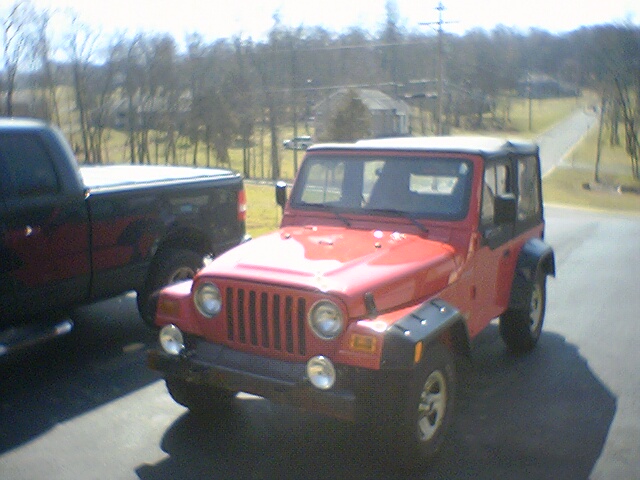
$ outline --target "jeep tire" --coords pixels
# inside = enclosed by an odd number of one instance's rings
[[[165,380],[166,386],[169,393],[175,402],[189,409],[194,415],[202,417],[212,417],[221,411],[227,410],[232,406],[235,392],[207,385],[189,382],[181,378],[169,376]]]
[[[394,401],[400,409],[397,420],[391,423],[392,434],[390,440],[400,467],[409,469],[427,463],[438,453],[445,439],[453,417],[455,390],[455,367],[453,353],[442,344],[436,343],[425,347],[425,352],[422,360],[409,380],[408,391],[398,393]]]
[[[508,349],[512,352],[517,354],[527,352],[534,348],[541,334],[544,318],[546,306],[546,276],[539,267],[531,285],[531,296],[528,310],[518,310],[510,309],[501,315],[499,325],[500,334]]]
[[[161,253],[159,257],[155,259],[149,270],[148,278],[144,287],[141,291],[138,291],[137,302],[139,312],[144,322],[148,325],[154,327],[154,315],[156,313],[151,311],[150,300],[150,296],[157,290],[165,286],[176,282],[193,278],[196,272],[204,266],[204,256],[192,250],[180,249],[168,249]]]

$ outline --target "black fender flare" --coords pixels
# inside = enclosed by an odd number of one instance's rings
[[[520,252],[517,262],[512,283],[509,305],[509,310],[527,310],[530,304],[532,288],[537,272],[540,271],[545,275],[550,275],[555,277],[555,256],[552,247],[539,238],[533,238],[526,242]]]
[[[464,318],[460,311],[442,299],[433,299],[424,303],[414,311],[400,319],[388,328],[385,333],[381,358],[381,369],[409,369],[415,366],[415,353],[417,344],[422,341],[422,348],[429,348],[430,344],[441,340],[443,334],[450,332],[450,346],[454,353],[469,353],[470,343]]]

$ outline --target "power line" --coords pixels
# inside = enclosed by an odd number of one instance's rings
[[[443,21],[443,12],[445,8],[441,0],[436,8],[439,18],[437,22],[428,22],[420,23],[420,25],[425,25],[429,26],[434,25],[438,25],[437,33],[438,35],[438,87],[437,110],[437,135],[442,135],[443,133],[442,123],[443,109],[443,98],[444,94],[443,81],[443,24],[457,23],[452,21]]]

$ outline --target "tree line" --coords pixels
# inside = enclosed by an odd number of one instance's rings
[[[395,1],[388,0],[383,26],[375,33],[355,26],[339,34],[320,27],[287,27],[276,16],[267,37],[259,41],[237,37],[207,43],[199,32],[187,36],[184,50],[170,34],[115,35],[106,41],[70,14],[70,28],[62,44],[52,45],[51,23],[54,12],[36,9],[28,0],[18,0],[2,22],[2,115],[16,115],[17,92],[29,92],[30,107],[38,106],[36,114],[70,132],[77,155],[87,163],[108,163],[108,133],[117,130],[125,136],[123,158],[131,163],[179,163],[229,165],[231,147],[242,148],[244,175],[280,178],[281,131],[305,134],[316,103],[339,88],[376,88],[419,104],[427,99],[426,122],[421,122],[418,134],[435,134],[434,92],[442,92],[443,122],[448,126],[464,123],[467,128],[482,128],[489,118],[493,128],[503,128],[508,121],[509,99],[525,85],[531,95],[530,79],[544,76],[579,89],[593,89],[601,95],[602,126],[606,125],[610,143],[623,143],[632,161],[633,176],[640,179],[638,131],[640,127],[640,27],[630,24],[603,24],[556,35],[537,28],[524,32],[501,25],[490,31],[476,28],[460,36],[426,27],[416,32],[402,26]],[[251,152],[258,136],[267,138],[269,172],[252,171]],[[352,99],[336,120],[345,123],[363,108]],[[345,135],[345,126],[328,130]],[[71,92],[70,99],[63,98],[63,92]]]

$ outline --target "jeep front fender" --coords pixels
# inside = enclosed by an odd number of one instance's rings
[[[385,333],[381,361],[381,369],[403,369],[412,368],[416,363],[416,345],[422,341],[422,348],[427,348],[434,342],[441,340],[445,334],[450,333],[446,343],[451,343],[450,347],[457,353],[466,352],[469,348],[469,340],[463,316],[457,309],[441,299],[435,299],[426,302],[409,314],[403,317],[387,329]]]

